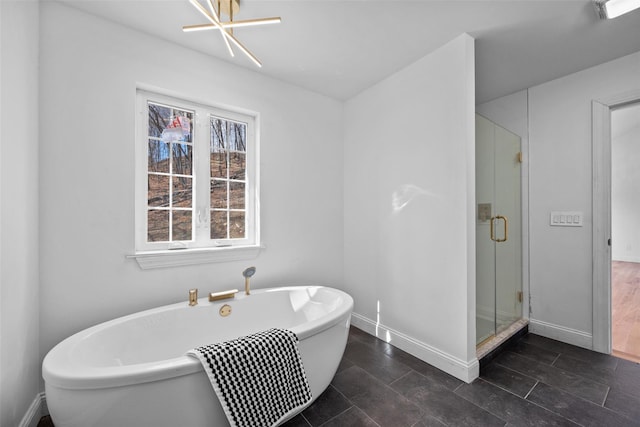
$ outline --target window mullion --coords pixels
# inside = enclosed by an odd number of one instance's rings
[[[230,194],[231,190],[230,181],[230,166],[229,133],[229,127],[227,127],[227,136],[226,134],[227,143],[225,146],[226,154],[225,152],[226,164],[226,225],[226,236],[228,240],[230,237],[230,223],[231,219],[230,212],[230,206],[231,198]]]
[[[169,154],[168,152],[169,159],[169,225],[169,244],[174,241],[173,236],[173,210],[174,206],[173,201],[173,166],[173,142],[169,142]]]
[[[194,199],[194,204],[196,219],[196,225],[194,235],[194,239],[197,246],[204,245],[208,240],[210,224],[210,198],[209,193],[210,189],[209,144],[210,133],[208,119],[208,114],[202,110],[197,110],[196,115],[196,123],[197,125],[194,138],[194,167],[195,171],[194,178]]]

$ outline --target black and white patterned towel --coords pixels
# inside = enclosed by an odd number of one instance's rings
[[[307,406],[312,398],[311,391],[305,373],[298,346],[298,338],[293,332],[281,329],[270,329],[265,331],[225,342],[202,346],[188,351],[187,353],[198,358],[208,376],[232,427],[246,427],[275,426],[284,419]]]

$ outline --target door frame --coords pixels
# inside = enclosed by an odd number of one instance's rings
[[[592,249],[593,263],[592,267],[593,313],[592,347],[594,351],[610,354],[612,349],[611,337],[612,333],[611,306],[611,248],[610,244],[611,232],[611,110],[640,101],[640,90],[635,90],[592,101],[592,210],[593,214],[592,231]]]

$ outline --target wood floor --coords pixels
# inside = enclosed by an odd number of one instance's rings
[[[612,261],[612,339],[613,355],[640,363],[640,263]]]

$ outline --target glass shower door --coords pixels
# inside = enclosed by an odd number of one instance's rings
[[[477,204],[476,227],[476,342],[480,343],[499,333],[521,317],[522,313],[522,236],[520,138],[483,117],[476,114],[476,200]]]

